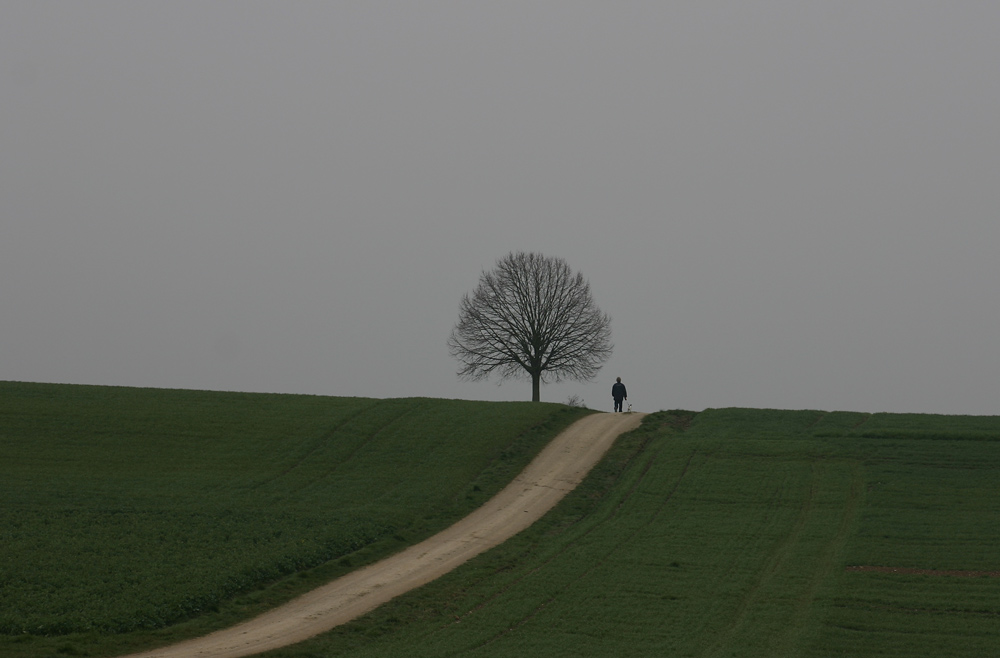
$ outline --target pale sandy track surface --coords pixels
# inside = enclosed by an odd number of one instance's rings
[[[515,535],[541,517],[578,484],[605,453],[617,436],[638,426],[644,414],[633,413],[619,414],[603,413],[589,415],[576,422],[555,438],[514,481],[479,509],[442,532],[395,555],[351,573],[242,624],[168,647],[130,656],[129,658],[237,658],[296,643],[350,621],[403,593],[434,580],[475,556]]]

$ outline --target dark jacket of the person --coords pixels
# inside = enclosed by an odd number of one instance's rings
[[[626,388],[624,384],[620,382],[616,382],[612,388],[612,394],[614,399],[620,400],[627,397],[627,393]]]

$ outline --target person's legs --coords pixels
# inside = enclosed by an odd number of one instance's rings
[[[621,412],[622,408],[622,399],[618,398],[614,398],[614,411],[617,412]]]

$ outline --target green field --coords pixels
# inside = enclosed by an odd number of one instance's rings
[[[225,625],[442,529],[476,507],[507,483],[553,435],[587,411],[554,404],[491,403],[422,399],[383,400],[0,382],[0,655],[7,657],[79,654],[112,655],[125,647],[143,646]]]
[[[436,581],[311,641],[266,654],[273,657],[360,656],[1000,656],[1000,418],[724,409],[651,414],[640,429],[622,437],[582,485],[532,528]],[[583,412],[560,405],[413,400],[379,400],[0,384],[0,656],[110,655],[228,622],[429,534],[497,490],[559,429]],[[154,583],[161,612],[132,617],[125,612],[143,609],[142,583]]]
[[[1000,418],[773,411],[732,409],[653,414],[639,430],[623,437],[590,478],[545,519],[517,537],[432,584],[310,642],[266,654],[269,658],[320,656],[806,656],[1000,656],[1000,578],[986,574],[1000,567]],[[895,573],[848,570],[856,566],[897,568]]]

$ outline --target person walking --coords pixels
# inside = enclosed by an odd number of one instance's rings
[[[619,376],[612,388],[612,395],[614,399],[614,412],[621,412],[623,399],[627,399],[627,393],[625,385],[621,383],[621,379]]]

